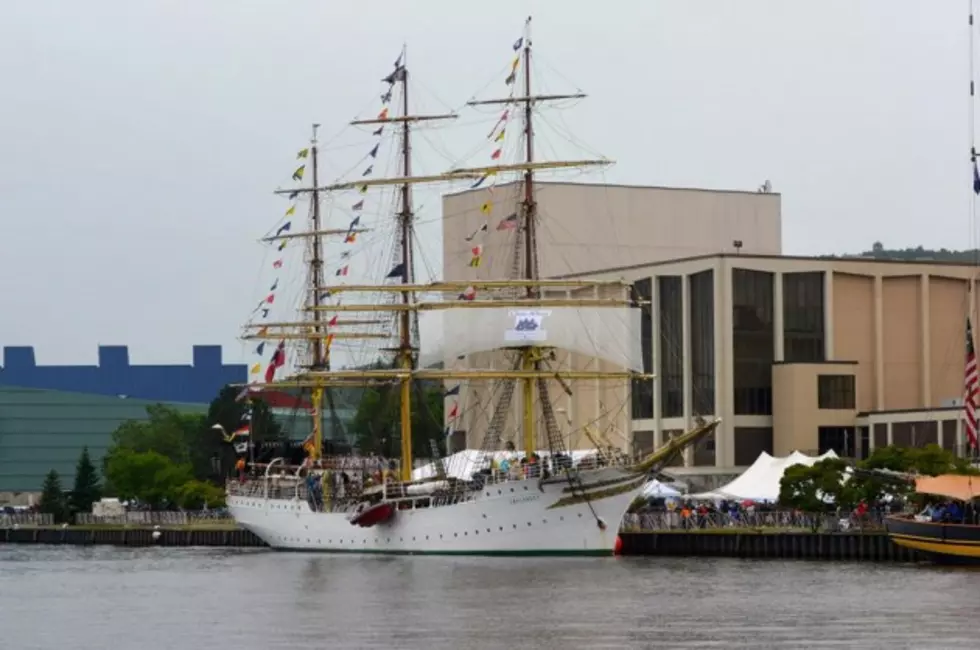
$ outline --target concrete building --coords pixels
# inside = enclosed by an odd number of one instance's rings
[[[608,280],[626,279],[652,304],[644,312],[644,357],[658,377],[632,386],[632,443],[638,452],[661,446],[670,434],[690,428],[698,415],[724,418],[716,440],[686,455],[684,465],[704,473],[729,472],[750,465],[762,450],[781,456],[793,451],[822,452],[832,448],[843,456],[863,457],[875,448],[889,444],[916,446],[935,443],[952,450],[963,450],[962,403],[967,315],[977,324],[980,314],[969,288],[980,289],[975,266],[857,259],[826,259],[753,255],[714,254],[640,265],[622,266],[579,276]]]
[[[542,182],[536,184],[540,275],[545,277],[722,252],[735,252],[734,242],[740,242],[742,254],[781,255],[781,196],[774,193]],[[512,277],[515,230],[497,230],[501,221],[517,210],[522,184],[509,182],[490,190],[484,187],[444,196],[442,205],[443,225],[444,280],[485,280]],[[478,243],[484,248],[480,267],[470,268],[471,248]],[[479,232],[487,224],[488,233]]]
[[[599,268],[648,263],[726,251],[774,255],[781,254],[780,195],[771,193],[544,182],[536,184],[539,270],[542,277],[555,277],[592,271]],[[484,187],[443,197],[444,279],[457,281],[502,279],[516,277],[514,252],[519,230],[498,228],[508,215],[516,213],[521,197],[522,183],[507,183],[492,189]],[[586,398],[569,397],[557,382],[547,382],[561,427],[564,419],[592,423],[597,431],[606,432],[615,444],[629,445],[629,391],[627,385],[611,382],[581,387]],[[479,446],[499,400],[498,383],[469,381],[462,395],[449,398],[444,409],[448,415],[458,399],[461,412],[450,447],[454,449]],[[447,367],[503,368],[508,365],[504,353],[470,355],[462,362],[454,358],[443,359]],[[611,364],[557,350],[556,367],[570,367],[578,370],[613,369]],[[592,445],[582,431],[572,431],[566,444],[574,449]],[[471,267],[473,246],[482,246],[481,265]],[[504,439],[511,439],[517,424],[513,409]],[[516,407],[520,402],[519,390],[511,402]],[[467,439],[467,430],[481,433]],[[544,430],[544,422],[538,422],[538,431]]]

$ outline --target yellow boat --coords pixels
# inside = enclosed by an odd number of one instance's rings
[[[945,497],[955,501],[963,502],[965,514],[964,522],[949,523],[945,522],[921,521],[910,515],[891,516],[885,519],[885,526],[890,539],[898,545],[921,552],[934,562],[945,564],[980,564],[980,525],[977,518],[980,513],[980,504],[976,500],[980,495],[980,476],[954,475],[948,474],[933,477],[923,476],[914,478],[915,491],[919,493]]]

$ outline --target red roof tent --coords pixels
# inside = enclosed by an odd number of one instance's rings
[[[265,402],[269,408],[284,409],[299,409],[310,410],[312,407],[311,403],[300,396],[291,394],[286,392],[270,390],[264,390],[260,391],[250,391],[250,398],[254,400],[259,400]]]

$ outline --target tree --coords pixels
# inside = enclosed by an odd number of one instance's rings
[[[375,453],[387,457],[398,456],[400,448],[400,391],[395,388],[385,386],[365,390],[351,425],[359,447],[363,453]],[[440,384],[420,382],[412,397],[411,419],[413,448],[419,456],[430,456],[430,440],[436,440],[440,445],[444,442],[443,427],[444,397]]]
[[[196,480],[191,480],[178,487],[175,494],[178,505],[189,510],[199,510],[205,507],[212,508],[217,508],[225,506],[225,495],[224,490],[210,483]]]
[[[154,451],[139,452],[123,448],[115,450],[108,458],[106,469],[106,477],[111,482],[120,498],[125,499],[136,499],[156,509],[176,504],[179,499],[179,489],[193,479],[190,464],[177,464],[165,456]]]
[[[68,511],[64,493],[58,472],[52,469],[47,475],[43,483],[39,506],[40,512],[53,515],[55,521],[60,523],[67,520]]]
[[[779,504],[806,512],[818,512],[827,510],[831,503],[848,508],[852,507],[856,501],[856,496],[843,480],[847,466],[845,461],[835,458],[820,460],[812,466],[799,464],[788,467],[780,481]]]
[[[93,503],[101,499],[101,489],[98,476],[89,454],[88,448],[84,447],[77,463],[74,483],[72,491],[69,497],[69,506],[71,514],[90,512]]]
[[[210,405],[205,421],[205,430],[196,440],[192,462],[195,478],[220,481],[230,473],[235,461],[235,455],[232,445],[224,441],[219,432],[213,430],[213,425],[220,424],[227,433],[233,432],[243,424],[247,412],[251,407],[250,441],[255,444],[271,441],[281,441],[285,439],[282,428],[273,415],[268,405],[260,399],[252,399],[250,405],[247,401],[237,399],[242,389],[229,385],[222,389]]]
[[[113,434],[109,454],[115,449],[126,449],[137,452],[153,451],[166,457],[176,464],[190,463],[191,448],[200,441],[200,434],[204,430],[205,419],[202,415],[182,413],[171,407],[157,404],[147,407],[148,420],[142,421],[128,421],[119,426]]]

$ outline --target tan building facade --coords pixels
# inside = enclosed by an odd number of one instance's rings
[[[535,186],[538,220],[539,271],[542,278],[614,267],[734,251],[734,242],[740,242],[742,254],[781,255],[781,198],[779,194],[750,192],[566,183],[537,182]],[[503,219],[517,211],[523,190],[521,182],[497,185],[493,190],[483,187],[443,197],[443,278],[449,280],[486,280],[512,277],[514,245],[518,231],[497,229]],[[473,245],[484,247],[480,267],[470,267]],[[487,233],[479,232],[487,224]]]
[[[541,277],[555,277],[609,267],[652,262],[739,249],[745,253],[777,254],[781,252],[780,195],[768,193],[561,183],[536,183],[539,265]],[[507,216],[517,213],[524,186],[518,182],[450,194],[443,199],[444,278],[450,280],[487,280],[520,277],[520,267],[515,265],[514,251],[521,229],[497,229]],[[582,429],[568,427],[568,422],[587,423],[597,435],[604,435],[613,444],[627,448],[631,445],[629,386],[623,381],[609,383],[586,380],[571,387],[573,395],[555,380],[547,383],[558,426],[567,436],[563,444],[571,449],[593,446]],[[445,408],[448,415],[456,404],[459,411],[451,448],[479,447],[501,399],[500,382],[473,382],[464,387],[461,395],[448,398]],[[485,353],[443,360],[447,367],[506,369],[512,363],[508,355]],[[620,370],[605,361],[557,350],[553,366],[581,370]],[[514,441],[519,424],[514,413],[520,412],[521,394],[518,388],[511,399],[511,414],[504,428],[503,439]],[[481,246],[481,265],[471,267],[474,246]],[[544,421],[537,421],[538,440],[543,442]]]
[[[892,443],[918,446],[933,443],[961,452],[965,441],[961,419],[967,315],[978,323],[980,312],[969,288],[979,289],[976,267],[950,264],[720,254],[610,269],[587,275],[597,279],[626,279],[651,302],[647,317],[651,340],[645,347],[658,377],[632,387],[632,440],[637,451],[657,448],[672,433],[690,428],[698,416],[724,418],[716,440],[686,455],[685,465],[720,471],[747,466],[763,451],[778,455],[834,449],[843,456],[863,457],[875,448]]]

